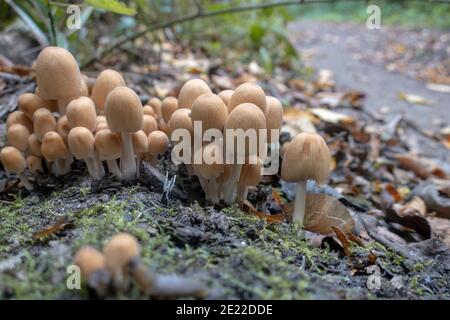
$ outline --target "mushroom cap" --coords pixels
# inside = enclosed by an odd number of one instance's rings
[[[26,167],[26,162],[24,157],[22,153],[16,147],[8,146],[1,149],[0,155],[0,159],[7,173],[21,173],[25,171]]]
[[[8,115],[6,123],[8,128],[9,127],[14,124],[18,123],[23,125],[26,126],[29,131],[29,132],[33,132],[33,124],[32,120],[29,119],[24,112],[20,111],[14,111]]]
[[[29,131],[24,125],[17,123],[10,126],[7,131],[7,138],[8,144],[15,147],[21,151],[25,151],[27,149],[28,145],[28,138],[30,135]]]
[[[87,97],[83,96],[71,101],[68,105],[66,113],[68,123],[71,128],[80,127],[84,127],[88,129],[92,132],[95,130],[97,121],[96,114],[95,105],[93,101]]]
[[[46,103],[46,107],[51,111],[54,112],[58,112],[58,109],[57,100],[51,100],[53,99],[48,100],[41,96],[40,92],[38,87],[36,85],[35,91],[34,93],[38,96]]]
[[[31,120],[32,120],[34,112],[39,109],[41,108],[45,108],[47,107],[47,103],[41,98],[37,95],[32,93],[25,93],[21,95],[20,94],[18,101],[18,107],[20,111],[24,112],[25,115]]]
[[[229,115],[225,127],[225,133],[224,131],[226,152],[234,154],[234,160],[238,155],[246,158],[259,155],[261,153],[259,149],[261,135],[259,130],[266,130],[266,120],[263,112],[256,105],[249,103],[243,103],[233,109]],[[256,141],[257,145],[253,149],[250,147],[248,139],[245,139],[245,147],[238,146],[238,141],[242,140],[234,136],[234,148],[232,148],[231,141],[228,141],[229,137],[228,130],[242,129],[245,133],[248,130],[255,130]]]
[[[42,158],[38,156],[33,155],[29,155],[26,160],[28,170],[32,173],[35,174],[42,172],[43,172],[42,162]]]
[[[84,77],[83,75],[81,81],[81,85],[80,96],[90,97],[89,96],[89,89],[86,82],[85,83]]]
[[[153,116],[147,115],[144,114],[143,118],[142,131],[144,131],[147,137],[152,131],[154,131],[158,129],[157,121]]]
[[[98,270],[105,269],[106,265],[104,256],[101,252],[94,248],[90,246],[84,246],[78,250],[74,258],[74,264],[78,266],[84,279],[88,279],[92,274]]]
[[[103,115],[97,115],[96,125],[95,132],[98,132],[104,129],[109,129],[108,126],[106,119],[107,118]]]
[[[267,140],[270,144],[271,140],[271,134],[270,130],[273,129],[280,130],[282,125],[283,117],[283,108],[281,102],[277,98],[270,96],[266,96],[266,108],[265,112],[266,120],[266,124],[268,131]]]
[[[140,252],[140,248],[136,238],[128,233],[119,233],[111,238],[106,244],[103,250],[104,255],[105,259],[105,263],[107,268],[113,275],[117,273],[118,270],[123,270],[130,262],[134,258],[139,256]]]
[[[42,156],[41,147],[41,143],[35,133],[33,133],[28,137],[27,141],[30,154],[40,157]]]
[[[216,178],[224,171],[224,167],[223,146],[221,143],[212,142],[195,151],[195,153],[202,153],[202,164],[193,164],[194,171],[199,175],[207,179]],[[194,154],[194,159],[196,158]]]
[[[63,159],[67,158],[71,156],[71,154],[69,150],[64,142],[62,138],[58,133],[52,131],[46,133],[42,141],[41,148],[42,155],[49,161],[54,161],[59,159]]]
[[[170,133],[170,129],[169,125],[165,122],[163,121],[165,120],[161,119],[158,122],[158,129],[163,132],[167,135],[171,134]]]
[[[67,143],[67,140],[70,129],[71,129],[69,125],[68,120],[66,115],[62,116],[57,120],[56,128],[56,132],[61,135],[61,136],[66,143]]]
[[[94,141],[94,137],[91,131],[84,127],[75,127],[70,130],[68,137],[68,145],[70,150],[74,156],[76,158],[80,160],[86,159],[95,156]]]
[[[282,163],[281,174],[282,179],[289,182],[295,182],[313,180],[320,184],[325,183],[329,175],[331,167],[331,156],[327,144],[319,134],[303,132],[294,137],[294,138],[289,144],[284,155]]]
[[[191,114],[191,110],[186,108],[180,108],[173,113],[169,121],[168,125],[170,129],[170,133],[177,129],[185,129],[192,133],[193,132],[193,128],[192,121],[190,116]]]
[[[148,152],[148,143],[147,136],[144,131],[140,130],[139,131],[132,133],[132,137],[133,149],[135,154],[144,153]]]
[[[262,175],[261,176],[262,161],[258,158],[257,162],[256,164],[252,164],[248,163],[243,165],[241,170],[241,174],[239,179],[239,183],[246,186],[256,186],[261,181]]]
[[[142,128],[143,114],[141,101],[134,91],[126,87],[121,86],[113,89],[108,95],[105,102],[105,112],[108,126],[112,132],[136,132]]]
[[[251,103],[255,105],[260,108],[264,114],[266,107],[266,97],[264,92],[262,88],[258,85],[250,82],[247,82],[240,85],[233,93],[230,99],[228,106],[228,112],[230,113],[239,105],[245,103]]]
[[[63,48],[50,46],[45,48],[44,48],[38,56],[36,62],[36,81],[39,88],[39,95],[45,99],[64,99],[78,97],[81,91],[81,77],[78,65],[75,59],[70,52]]]
[[[178,97],[178,104],[179,108],[186,108],[191,109],[192,104],[196,98],[203,94],[207,93],[211,93],[211,90],[206,82],[200,79],[191,79],[184,84],[181,88]]]
[[[147,104],[152,107],[155,113],[157,118],[161,118],[162,116],[162,111],[161,109],[162,103],[160,99],[156,97],[153,97],[148,100]]]
[[[119,134],[113,132],[108,129],[103,129],[96,133],[94,142],[95,144],[95,150],[98,156],[101,161],[106,160],[115,160],[121,157],[122,151],[122,142]]]
[[[280,151],[280,157],[283,158],[284,158],[284,156],[287,150],[290,143],[290,141],[287,141],[281,146]]]
[[[167,151],[169,143],[169,139],[165,133],[159,130],[158,130],[151,132],[148,137],[148,152],[152,155],[157,155],[165,153]]]
[[[57,131],[56,130],[57,125],[56,120],[52,113],[47,109],[45,108],[41,108],[36,111],[33,116],[34,131],[36,134],[39,140],[42,141],[46,133],[53,131]]]
[[[147,115],[149,115],[156,118],[157,116],[157,115],[152,106],[148,105],[144,105],[143,108],[143,112],[144,116]]]
[[[126,82],[120,73],[114,70],[110,69],[104,69],[98,76],[92,88],[92,93],[91,97],[94,102],[96,107],[100,110],[105,110],[105,101],[109,93],[115,88],[121,86],[126,86]]]
[[[162,102],[161,108],[162,116],[164,122],[168,123],[173,113],[177,110],[178,106],[178,100],[174,97],[169,96],[165,98]]]
[[[207,93],[200,96],[192,102],[191,112],[191,116],[192,122],[197,121],[202,121],[202,130],[201,134],[203,135],[204,132],[209,129],[217,129],[222,131],[227,120],[228,114],[227,108],[225,104],[219,96],[212,93]]]
[[[218,95],[223,101],[227,107],[228,107],[232,94],[233,96],[234,90],[228,89],[226,90],[224,90],[218,93]]]

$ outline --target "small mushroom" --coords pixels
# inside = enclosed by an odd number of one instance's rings
[[[233,93],[230,99],[228,106],[228,113],[230,113],[239,105],[245,103],[251,103],[257,106],[264,114],[266,107],[266,97],[264,92],[262,88],[258,85],[250,82],[247,82],[240,85]]]
[[[97,295],[101,297],[105,295],[110,281],[110,275],[106,268],[105,258],[103,254],[95,248],[88,246],[84,246],[78,250],[74,258],[74,264],[80,267],[81,275],[85,281],[89,288],[96,290]]]
[[[131,133],[138,131],[142,128],[143,114],[141,101],[134,91],[126,87],[115,87],[108,95],[105,102],[105,113],[108,125],[111,131],[116,132],[120,132],[123,145],[123,152],[120,163],[123,178],[126,182],[132,179],[136,176],[136,163],[134,155]]]
[[[122,153],[122,142],[119,134],[113,132],[108,129],[104,129],[97,132],[95,136],[95,148],[98,157],[100,161],[106,161],[109,171],[113,174],[118,178],[121,179],[122,175],[117,163],[117,161],[120,157]]]
[[[147,115],[144,114],[143,119],[142,130],[146,135],[147,136],[153,131],[157,130],[158,128],[157,122],[155,118],[153,116]]]
[[[93,101],[87,97],[83,96],[73,100],[68,104],[66,114],[68,123],[71,128],[80,127],[84,127],[88,129],[93,133],[96,128],[96,122],[97,122],[95,106]]]
[[[162,102],[162,103],[161,107],[162,117],[165,123],[168,123],[173,113],[177,110],[178,106],[178,100],[174,97],[166,97]]]
[[[47,109],[45,108],[41,108],[36,111],[33,116],[34,132],[35,132],[38,139],[42,142],[44,137],[46,133],[53,131],[57,131],[56,130],[57,125],[56,120],[52,113]]]
[[[306,186],[307,180],[313,180],[320,184],[325,183],[329,176],[331,165],[331,156],[327,144],[319,134],[303,132],[296,136],[289,144],[283,158],[281,173],[282,179],[289,182],[293,182],[297,183],[293,217],[293,222],[303,225],[305,215],[306,197]]]
[[[78,65],[75,59],[70,52],[63,48],[59,47],[50,46],[43,49],[38,56],[36,62],[36,82],[39,89],[39,95],[43,98],[48,100],[52,99],[57,101],[60,115],[64,115],[66,110],[67,105],[71,100],[80,97],[82,81]]]
[[[158,155],[163,154],[167,151],[169,143],[169,140],[167,136],[164,132],[158,130],[151,132],[148,137],[148,152],[150,163],[155,166],[157,159]]]
[[[103,115],[97,115],[96,119],[96,125],[95,132],[98,132],[104,129],[109,129],[108,126],[106,119],[107,118]]]
[[[140,166],[145,154],[148,152],[148,143],[147,136],[144,131],[140,130],[132,134],[133,148],[136,155],[137,167],[137,176],[139,176],[139,172]]]
[[[191,116],[192,122],[199,121],[202,123],[202,132],[195,132],[195,134],[201,134],[201,138],[205,132],[210,129],[217,129],[223,131],[224,126],[227,120],[228,114],[227,108],[220,97],[212,93],[207,93],[200,96],[193,101],[191,108]]]
[[[38,87],[36,85],[35,91],[34,93],[42,99],[46,104],[46,106],[45,107],[49,109],[52,112],[58,112],[58,108],[57,101],[55,100],[48,100],[42,97],[42,95],[41,95]]]
[[[101,165],[96,156],[94,142],[94,137],[91,131],[84,127],[75,127],[70,130],[68,137],[68,145],[70,150],[76,159],[85,161],[90,175],[95,179],[98,180],[103,177],[104,173],[100,167]]]
[[[37,137],[38,136],[34,133],[33,133],[28,137],[27,141],[29,152],[32,156],[33,155],[40,157],[42,156],[41,147],[41,143]]]
[[[41,98],[37,95],[32,93],[25,93],[21,95],[20,94],[18,101],[18,107],[20,111],[24,112],[25,115],[31,120],[33,119],[33,115],[35,111],[41,108],[45,108],[47,107],[47,103]]]
[[[178,129],[184,129],[188,131],[191,139],[190,143],[192,146],[193,138],[193,127],[190,115],[192,110],[186,108],[182,108],[175,111],[172,115],[168,124],[171,134]],[[192,164],[188,160],[188,163],[185,163],[189,177],[193,174]],[[191,154],[183,155],[186,150],[182,150],[178,156],[188,158],[186,159],[191,159]],[[181,142],[175,142],[174,146]],[[183,140],[185,137],[183,135]]]
[[[68,135],[71,129],[68,122],[67,115],[64,115],[57,120],[56,127],[56,131],[63,139],[66,144],[67,144]]]
[[[28,139],[30,135],[30,132],[24,125],[17,123],[12,125],[7,129],[7,138],[8,144],[15,147],[21,151],[23,151],[22,152],[26,150],[28,146]]]
[[[26,163],[25,159],[22,153],[16,148],[11,146],[7,146],[2,149],[0,153],[0,158],[7,173],[10,174],[17,174],[23,186],[28,190],[33,190],[33,186],[25,175]]]
[[[33,155],[29,155],[26,160],[28,170],[35,176],[36,176],[44,172],[43,170],[42,163],[42,158],[38,156]]]
[[[283,108],[281,102],[277,98],[270,96],[266,96],[266,107],[265,114],[266,118],[267,134],[267,142],[270,143],[278,144],[279,134],[282,125],[283,117]],[[272,141],[272,132],[274,135],[274,141]]]
[[[206,82],[200,79],[191,79],[184,84],[181,88],[178,97],[178,108],[184,108],[191,109],[192,104],[196,98],[203,94],[207,93],[211,93],[211,89],[209,87]]]
[[[222,99],[226,106],[228,107],[232,94],[233,96],[234,91],[229,89],[225,90],[224,90],[220,92],[219,92],[218,96]]]
[[[114,285],[118,289],[127,289],[129,282],[129,268],[132,261],[140,257],[140,248],[137,239],[133,236],[127,233],[119,233],[110,239],[106,244],[103,250],[107,270],[111,273]]]
[[[161,109],[162,103],[160,99],[155,97],[153,97],[148,100],[147,105],[151,106],[153,109],[156,115],[155,117],[157,120],[161,118],[162,116],[162,111]]]
[[[29,131],[30,133],[33,132],[33,122],[26,116],[24,112],[20,111],[14,111],[8,115],[6,123],[7,124],[7,128],[11,126],[16,123],[24,125]]]
[[[114,88],[121,86],[126,86],[126,82],[120,73],[114,70],[110,69],[106,69],[101,72],[98,76],[93,86],[92,91],[92,100],[94,101],[95,105],[99,110],[99,113],[103,113],[105,108],[105,102],[108,95]]]
[[[143,112],[144,116],[147,115],[154,117],[156,120],[157,116],[157,115],[152,106],[148,105],[144,105],[143,108]]]
[[[54,162],[54,173],[58,176],[67,174],[70,171],[73,160],[72,154],[70,152],[61,136],[57,133],[52,131],[46,133],[43,140],[41,146],[41,151],[46,160],[50,162]]]

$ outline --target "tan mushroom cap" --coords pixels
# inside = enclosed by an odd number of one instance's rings
[[[122,151],[122,142],[119,134],[113,132],[108,129],[104,129],[97,132],[95,136],[95,149],[100,160],[115,160],[121,157]]]
[[[39,88],[39,95],[45,99],[61,99],[74,98],[79,96],[81,92],[81,77],[78,65],[75,59],[70,52],[63,48],[50,46],[43,49],[37,58],[36,63],[36,81]]]
[[[143,114],[141,101],[134,91],[126,87],[115,87],[108,95],[105,102],[105,112],[108,126],[112,132],[136,132],[142,128]]]
[[[221,144],[212,142],[202,148],[195,151],[195,153],[202,153],[202,164],[193,164],[194,170],[197,174],[205,178],[217,178],[224,170],[224,164],[223,149]],[[195,154],[194,157],[195,160]]]
[[[35,111],[41,108],[45,108],[47,107],[47,103],[41,98],[37,95],[32,93],[25,93],[21,95],[20,94],[18,101],[18,107],[20,111],[24,112],[24,113],[31,121]]]
[[[148,150],[148,143],[147,136],[144,131],[140,130],[139,131],[132,133],[132,137],[133,149],[136,155],[137,154],[142,153],[146,153]]]
[[[108,95],[114,88],[121,86],[126,86],[126,82],[120,73],[114,70],[110,69],[106,69],[101,72],[97,78],[94,84],[92,89],[92,93],[91,97],[98,109],[104,110],[105,106],[105,102]]]
[[[35,133],[34,133],[30,135],[29,136],[27,140],[27,141],[30,154],[40,157],[42,156],[41,147],[41,143]]]
[[[170,128],[166,122],[165,123],[163,119],[160,119],[158,122],[158,130],[162,131],[163,132],[167,135],[171,134],[170,133]]]
[[[172,132],[177,129],[185,129],[192,133],[193,131],[193,127],[190,115],[191,114],[191,110],[186,108],[182,108],[177,110],[172,114],[172,115],[168,124],[169,128],[170,128],[170,132]]]
[[[261,173],[262,163],[261,159],[258,158],[256,164],[252,164],[248,163],[243,165],[242,167],[241,174],[239,179],[239,183],[246,186],[254,186],[258,185],[261,180],[262,176]]]
[[[97,115],[96,125],[95,132],[98,132],[104,129],[109,129],[108,126],[106,119],[107,118],[103,115]]]
[[[284,156],[289,146],[290,142],[291,141],[288,141],[286,142],[281,146],[280,151],[280,157],[283,158],[284,158]]]
[[[177,110],[178,106],[178,100],[174,97],[166,97],[162,102],[161,108],[162,116],[163,119],[165,123],[169,123],[168,122],[173,113]]]
[[[88,90],[89,96],[92,92],[92,90],[95,83],[96,79],[88,76],[84,74],[81,74],[82,79],[84,83],[85,83]]]
[[[8,128],[9,127],[16,123],[24,125],[30,131],[28,132],[33,132],[33,125],[32,120],[29,119],[24,112],[20,111],[14,111],[8,115],[6,123]]]
[[[38,156],[33,155],[29,155],[26,160],[27,167],[30,172],[35,175],[43,172],[42,162],[42,158]]]
[[[92,132],[95,130],[97,120],[96,115],[96,111],[94,102],[88,97],[83,96],[73,100],[68,104],[66,114],[68,123],[71,128],[80,127],[84,127],[88,129]]]
[[[153,97],[148,100],[147,104],[152,107],[155,113],[157,118],[161,118],[162,116],[162,111],[161,109],[162,103],[160,99],[155,97]]]
[[[125,267],[129,264],[132,259],[139,256],[140,252],[140,248],[136,238],[130,234],[124,233],[119,233],[110,239],[106,244],[103,250],[106,266],[113,276],[116,276],[118,272],[122,272]]]
[[[234,92],[234,90],[228,89],[226,90],[222,90],[224,91],[219,92],[218,96],[222,99],[226,106],[228,107],[231,97]]]
[[[78,250],[74,258],[74,264],[80,268],[81,274],[84,279],[87,279],[95,272],[106,268],[106,265],[104,256],[101,252],[94,248],[89,246],[84,246]]]
[[[45,135],[41,145],[41,151],[44,157],[49,161],[54,161],[60,159],[65,159],[71,156],[71,154],[69,150],[65,144],[62,138],[58,133],[54,132],[49,132],[45,134]]]
[[[260,108],[264,114],[266,107],[266,97],[264,92],[262,88],[258,85],[250,82],[246,82],[241,85],[235,90],[230,99],[228,106],[228,112],[230,113],[239,105],[245,103],[251,103],[255,105]]]
[[[142,132],[143,130],[147,136],[153,131],[157,130],[158,128],[157,122],[155,118],[152,116],[148,115],[144,115],[143,118]]]
[[[8,144],[15,147],[21,151],[25,151],[27,149],[28,145],[28,139],[30,135],[30,132],[24,125],[17,123],[10,126],[7,131],[7,138]]]
[[[191,116],[192,122],[197,121],[202,121],[202,135],[206,130],[211,129],[217,129],[222,131],[227,120],[228,114],[227,108],[225,104],[219,96],[212,93],[208,93],[200,96],[192,102],[191,112]]]
[[[148,152],[153,156],[165,153],[167,151],[169,143],[169,140],[167,136],[164,132],[157,130],[152,132],[151,132],[148,137]]]
[[[206,82],[200,79],[191,79],[184,84],[181,88],[178,97],[178,108],[186,108],[191,109],[192,104],[196,98],[203,94],[207,93],[211,93],[211,90]]]
[[[267,141],[271,144],[271,129],[280,130],[282,125],[283,117],[283,108],[281,102],[276,98],[271,96],[267,96],[266,99],[267,104],[266,105],[266,110],[265,112],[267,129],[268,129]]]
[[[36,111],[33,116],[34,131],[36,134],[39,140],[42,141],[46,133],[53,131],[57,131],[56,130],[57,125],[56,120],[52,113],[47,109],[45,108],[41,108]]]
[[[75,127],[70,130],[68,137],[68,145],[70,150],[74,156],[76,158],[80,160],[86,159],[95,156],[94,141],[94,137],[91,131],[84,127]]]
[[[21,173],[25,171],[26,167],[26,162],[24,157],[22,153],[16,147],[8,146],[1,149],[0,155],[0,159],[7,173]]]
[[[64,115],[57,120],[56,132],[61,135],[61,136],[66,143],[67,143],[67,140],[70,129],[71,129],[68,123],[68,120],[66,115]]]
[[[266,130],[266,120],[263,112],[256,105],[249,103],[244,103],[233,109],[233,110],[229,115],[225,126],[225,130],[232,129],[230,130],[242,129],[245,133],[248,129],[255,130],[256,140],[257,144],[254,149],[258,154],[254,154],[247,140],[245,144],[245,148],[238,149],[237,146],[239,139],[234,138],[234,151],[232,148],[231,141],[228,141],[228,135],[226,131],[224,131],[226,151],[229,153],[234,153],[236,159],[237,155],[245,157],[247,159],[252,156],[256,156],[262,151],[259,149],[261,135],[260,134],[260,130]]]
[[[51,111],[54,112],[58,112],[58,109],[57,100],[48,100],[42,97],[40,93],[39,89],[36,85],[35,91],[34,93],[38,96],[46,103],[46,107]]]
[[[147,115],[157,118],[158,117],[152,106],[148,105],[144,105],[143,108],[143,112],[144,116]]]
[[[283,158],[281,173],[282,179],[289,182],[295,182],[313,180],[319,184],[323,184],[327,181],[331,168],[331,156],[327,144],[319,134],[303,132],[296,136],[289,144]]]

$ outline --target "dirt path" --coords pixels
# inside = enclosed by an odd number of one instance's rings
[[[450,124],[450,94],[432,91],[427,88],[425,82],[402,73],[388,71],[384,63],[387,56],[385,48],[379,47],[392,45],[392,39],[395,39],[397,30],[390,29],[376,30],[369,30],[359,25],[307,21],[290,25],[291,34],[295,44],[302,54],[312,58],[306,62],[316,69],[329,69],[334,73],[334,77],[339,87],[359,90],[366,93],[365,107],[369,110],[376,113],[384,112],[387,118],[400,114],[417,124],[421,129],[436,131]],[[432,106],[417,105],[409,103],[399,98],[399,92],[418,95],[435,102]],[[427,65],[436,60],[436,52],[424,50],[428,55],[422,55],[422,64]],[[415,40],[418,31],[411,31],[409,35],[402,29],[401,34],[402,38],[408,38],[410,42]],[[424,151],[428,153],[434,152],[435,147],[429,145]],[[442,151],[439,156],[448,158],[448,152]],[[438,60],[448,59],[445,53]],[[396,65],[391,63],[389,67],[393,69]],[[422,141],[428,145],[431,141]],[[403,69],[407,69],[402,63]],[[413,66],[408,69],[412,70]]]

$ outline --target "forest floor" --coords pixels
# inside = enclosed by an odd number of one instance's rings
[[[17,180],[7,177],[0,169],[0,299],[85,299],[93,296],[86,290],[68,290],[66,284],[67,270],[77,249],[86,244],[101,249],[107,240],[117,232],[126,231],[136,236],[141,244],[143,262],[158,274],[176,274],[199,280],[207,286],[209,299],[450,299],[450,229],[448,169],[449,150],[445,148],[446,138],[439,130],[449,124],[448,110],[450,94],[428,91],[425,83],[405,75],[386,71],[381,64],[352,59],[355,53],[345,41],[333,40],[355,26],[310,23],[292,26],[302,55],[316,69],[330,69],[334,75],[313,80],[283,77],[274,79],[252,73],[252,67],[239,73],[204,68],[204,58],[192,58],[180,78],[150,83],[161,92],[168,82],[180,82],[196,73],[206,74],[216,91],[245,79],[259,79],[266,91],[287,101],[285,131],[294,134],[307,122],[326,137],[336,163],[327,194],[337,198],[345,205],[355,221],[354,231],[363,245],[351,242],[349,248],[335,236],[308,232],[302,237],[298,227],[288,222],[287,204],[292,200],[293,185],[281,182],[277,176],[267,178],[249,194],[249,201],[256,209],[241,208],[238,204],[230,207],[214,207],[206,204],[197,178],[188,178],[183,167],[175,168],[168,152],[158,162],[159,174],[143,165],[141,178],[128,185],[123,185],[109,176],[99,182],[90,181],[83,163],[76,162],[70,175],[59,178],[47,174],[35,179],[36,190],[31,192],[18,188]],[[143,75],[124,71],[125,77],[142,97],[149,94]],[[169,177],[177,175],[176,185],[167,202],[162,201],[162,182],[167,171]],[[435,101],[432,105],[419,105],[399,100],[397,90]],[[146,298],[134,285],[128,292],[109,293],[108,298]],[[427,208],[403,214],[417,194],[422,198]],[[379,287],[369,290],[373,277],[369,267],[375,265],[379,268]],[[15,92],[1,98],[1,108],[9,107]],[[331,114],[316,114],[315,119],[309,112],[317,106],[327,109]],[[25,86],[27,82],[4,80],[6,86]],[[404,161],[396,157],[410,151],[418,151]],[[436,191],[430,195],[418,187],[423,185]],[[428,166],[428,160],[435,161],[431,170]],[[364,40],[356,30],[354,38]],[[325,29],[328,36],[318,37]],[[405,119],[395,117],[403,112]],[[412,126],[409,120],[413,121],[419,128]],[[364,129],[371,126],[370,134]],[[283,134],[282,144],[288,134]]]

